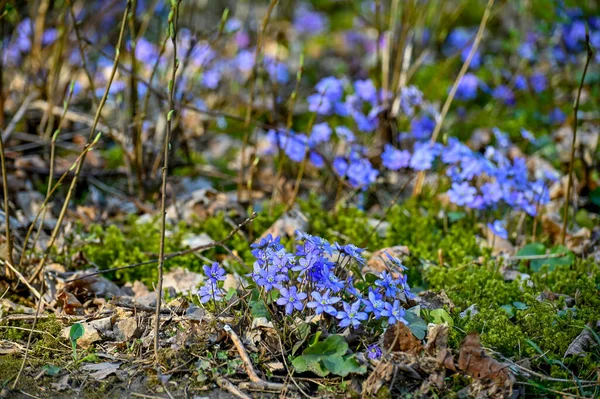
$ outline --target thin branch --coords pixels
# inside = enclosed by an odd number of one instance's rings
[[[569,166],[567,189],[565,195],[563,217],[563,223],[561,233],[561,241],[562,245],[565,245],[566,236],[568,221],[568,212],[573,176],[573,170],[575,151],[575,147],[578,123],[578,113],[581,95],[587,70],[590,62],[593,56],[593,52],[590,44],[588,28],[586,26],[586,36],[587,56],[576,99],[574,106],[574,111],[573,134],[572,138],[570,159]]]
[[[253,388],[257,388],[270,390],[281,391],[286,388],[286,384],[268,382],[260,378],[254,369],[249,356],[240,338],[229,325],[225,325],[223,328],[227,333],[237,350],[244,364],[247,373],[251,381],[247,386]]]
[[[171,78],[169,82],[169,108],[167,116],[166,133],[164,140],[164,162],[162,171],[161,220],[160,241],[158,267],[158,274],[157,297],[155,316],[154,337],[154,346],[155,362],[158,363],[160,315],[162,295],[163,277],[163,267],[165,260],[165,253],[166,207],[167,176],[170,148],[170,142],[173,114],[175,113],[174,106],[174,86],[178,67],[176,34],[180,0],[173,2],[171,12],[169,15],[169,28],[171,39],[173,46],[173,65]]]

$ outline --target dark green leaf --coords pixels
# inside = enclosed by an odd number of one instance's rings
[[[84,335],[84,328],[82,324],[80,323],[76,323],[71,326],[70,330],[69,337],[71,341],[75,342]]]
[[[410,310],[406,312],[404,318],[409,322],[408,326],[414,336],[420,340],[424,339],[427,331],[427,324],[425,321]]]

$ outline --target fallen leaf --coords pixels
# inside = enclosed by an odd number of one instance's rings
[[[388,328],[384,334],[383,343],[384,349],[392,351],[406,352],[412,354],[418,354],[423,348],[420,341],[412,333],[408,326],[401,322],[399,322]]]
[[[512,386],[514,382],[514,378],[507,364],[499,362],[488,355],[481,345],[479,336],[475,333],[471,333],[462,342],[459,353],[458,368],[473,377],[479,380],[492,380],[501,386],[512,390]]]
[[[82,307],[81,303],[76,296],[69,292],[63,291],[57,295],[58,306],[62,308],[64,313],[70,315],[74,315],[79,314]]]
[[[171,270],[164,275],[163,286],[164,288],[168,288],[172,287],[177,293],[187,294],[191,292],[195,292],[204,279],[202,275],[181,267],[176,268]]]
[[[96,380],[102,380],[114,373],[118,370],[121,364],[120,362],[104,362],[102,363],[86,364],[81,367],[82,370],[91,372],[89,376]]]
[[[589,323],[582,331],[570,344],[565,352],[564,357],[571,356],[585,356],[586,353],[589,352],[592,347],[598,345],[591,331],[592,327]],[[596,329],[600,329],[600,321],[596,321]]]

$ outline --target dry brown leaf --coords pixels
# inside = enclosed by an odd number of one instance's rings
[[[66,291],[61,291],[57,296],[58,306],[62,308],[64,312],[69,315],[73,315],[80,314],[83,306],[76,296],[71,293]]]
[[[421,352],[423,348],[420,341],[414,336],[410,330],[404,323],[399,322],[388,328],[384,334],[383,343],[384,350],[389,350],[393,352],[405,352],[416,355]]]
[[[473,377],[479,380],[492,380],[501,386],[512,389],[512,385],[514,381],[514,377],[508,368],[507,364],[499,362],[488,355],[482,347],[478,334],[471,332],[463,341],[459,353],[458,368]]]
[[[584,328],[582,332],[574,339],[568,347],[563,357],[572,356],[585,356],[586,352],[590,352],[589,351],[591,347],[597,345],[597,344],[592,334],[588,328]],[[600,327],[600,320],[596,324],[596,328],[599,329]],[[588,324],[591,329],[592,326]]]

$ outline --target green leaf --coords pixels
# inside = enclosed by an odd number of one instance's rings
[[[250,301],[249,305],[250,305],[251,314],[254,318],[263,317],[268,318],[266,319],[271,320],[271,316],[264,302],[265,301],[259,300],[254,301]]]
[[[228,301],[237,293],[236,289],[232,287],[230,287],[225,297],[225,300]]]
[[[525,303],[516,301],[515,303],[514,301],[512,305],[517,309],[520,310],[524,310],[528,309],[529,306],[526,304]]]
[[[557,245],[550,250],[549,254],[565,254],[564,256],[551,258],[541,259],[536,259],[531,261],[531,269],[536,272],[540,270],[544,265],[548,265],[550,271],[554,270],[558,266],[568,266],[572,265],[575,259],[574,254],[566,247],[561,245]]]
[[[427,330],[427,323],[423,319],[416,315],[413,311],[409,309],[405,314],[404,318],[409,322],[408,326],[412,333],[415,337],[421,340],[425,337]]]
[[[50,376],[54,376],[58,374],[62,369],[61,367],[49,364],[50,365],[45,365],[42,367],[45,372],[46,375]]]
[[[310,371],[322,377],[326,376],[330,373],[344,377],[351,373],[366,373],[366,367],[360,365],[354,354],[346,354],[348,351],[348,345],[345,339],[340,335],[331,335],[322,341],[315,340],[309,347],[304,350],[302,355],[293,359],[292,364],[297,372],[303,372]]]
[[[333,374],[338,375],[342,377],[346,377],[349,373],[357,373],[361,374],[366,372],[366,366],[360,364],[357,360],[354,355],[350,355],[345,357],[340,357],[336,356],[325,358],[323,361],[323,363],[328,370]]]
[[[69,335],[70,340],[75,342],[84,335],[84,328],[82,324],[80,323],[76,323],[71,326],[70,330]]]
[[[511,318],[515,316],[514,309],[512,305],[504,304],[506,305],[501,305],[500,308],[506,312],[509,318]]]
[[[467,215],[465,214],[467,213],[463,212],[452,211],[447,213],[448,219],[451,223],[454,223],[462,219]]]
[[[330,335],[323,341],[315,343],[307,348],[303,353],[303,355],[317,354],[323,356],[334,356],[336,355],[341,356],[345,354],[348,349],[348,345],[344,337],[340,335]]]
[[[526,245],[522,248],[515,254],[518,256],[529,256],[542,255],[546,253],[546,248],[544,244],[538,243],[531,243]]]
[[[436,324],[443,324],[445,321],[451,328],[453,325],[453,321],[452,317],[448,314],[446,310],[445,310],[441,308],[439,309],[435,309],[433,310],[429,313],[433,323]]]

